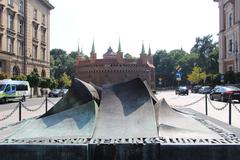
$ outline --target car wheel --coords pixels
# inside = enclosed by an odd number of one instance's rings
[[[210,100],[214,100],[212,95],[210,95]]]
[[[2,98],[1,101],[2,104],[4,104],[8,101],[7,100],[6,98]]]
[[[226,100],[222,94],[220,98],[221,102],[226,102]]]

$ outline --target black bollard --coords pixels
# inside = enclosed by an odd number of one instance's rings
[[[21,105],[21,100],[19,100],[19,121],[21,121],[21,107],[22,103]]]
[[[47,103],[48,100],[46,95],[45,104],[46,112],[47,114],[48,108],[48,101]]]
[[[231,123],[232,115],[232,108],[231,110],[232,106],[231,108],[232,99],[230,95],[229,97],[229,125],[231,125],[232,121]]]
[[[208,115],[208,111],[207,100],[207,94],[205,94],[205,109],[206,115]]]

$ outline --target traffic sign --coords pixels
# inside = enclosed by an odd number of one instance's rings
[[[220,77],[220,82],[223,83],[224,83],[224,77],[223,73]]]
[[[182,73],[180,72],[176,72],[176,77],[177,81],[181,81]]]

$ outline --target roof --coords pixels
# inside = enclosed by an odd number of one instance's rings
[[[50,0],[40,0],[40,2],[41,2],[50,9],[54,9],[55,7],[48,1]]]
[[[118,53],[113,52],[112,48],[110,47],[109,47],[106,53],[103,55],[104,59],[107,58],[115,58],[117,54]]]

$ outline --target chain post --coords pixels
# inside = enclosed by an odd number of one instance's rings
[[[232,98],[230,94],[229,99],[229,125],[231,125],[232,121],[231,122],[232,116],[232,108],[231,110],[232,107],[231,106],[232,102]]]
[[[48,110],[48,99],[46,94],[45,104],[46,110],[46,114]]]
[[[206,115],[208,115],[208,111],[207,100],[207,94],[205,92],[205,111]]]
[[[19,102],[19,121],[21,121],[21,116],[22,112],[21,114],[22,110],[21,112],[22,107],[21,109],[22,105],[22,103],[20,99]]]

